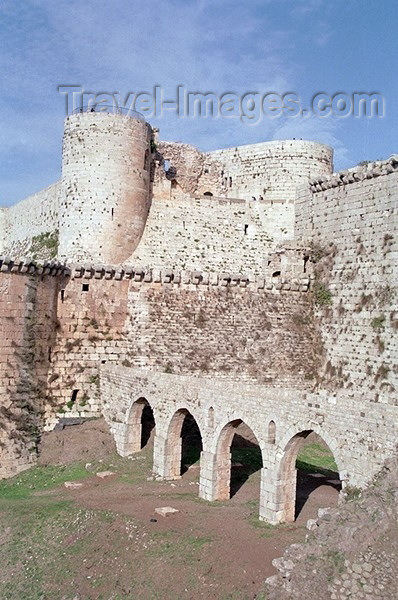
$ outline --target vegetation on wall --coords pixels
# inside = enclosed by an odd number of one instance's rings
[[[34,260],[43,258],[47,259],[51,259],[56,258],[58,252],[59,238],[59,233],[58,229],[52,232],[46,232],[33,237],[32,240],[30,251]]]

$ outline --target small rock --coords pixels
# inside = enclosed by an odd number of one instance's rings
[[[155,508],[155,513],[160,515],[164,517],[166,517],[171,514],[177,513],[179,512],[178,510],[171,507],[165,506],[167,507],[161,507]]]
[[[268,577],[265,582],[266,584],[271,586],[274,587],[279,587],[280,585],[280,580],[278,576],[277,575],[273,575],[273,576]]]
[[[307,529],[311,531],[316,530],[318,526],[317,521],[314,519],[308,519],[306,526]]]
[[[102,472],[98,472],[97,471],[96,476],[103,479],[110,476],[114,475],[115,473],[111,471],[104,471]]]
[[[67,482],[64,482],[64,486],[69,489],[77,489],[83,487],[83,484],[78,482],[69,481],[65,481]]]
[[[358,563],[354,563],[352,566],[353,571],[357,574],[361,574],[362,572],[362,566],[359,564]]]
[[[326,507],[328,508],[319,508],[318,511],[318,518],[323,519],[325,515],[330,514],[330,507]]]

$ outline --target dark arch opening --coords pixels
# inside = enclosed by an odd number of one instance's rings
[[[282,482],[280,502],[282,513],[282,521],[291,522],[299,518],[304,522],[310,518],[316,517],[318,508],[336,505],[341,487],[341,482],[336,464],[332,453],[330,449],[320,436],[311,430],[307,430],[297,434],[287,443],[280,468],[279,477]]]
[[[306,513],[309,519],[317,514],[318,508],[337,504],[338,499],[338,495],[342,488],[338,470],[332,453],[330,449],[320,436],[310,430],[304,440],[298,452],[295,464],[297,471],[296,496],[295,519],[297,519],[306,507]],[[310,506],[313,505],[314,509]]]
[[[192,466],[199,462],[201,453],[203,448],[202,443],[202,439],[200,431],[196,421],[192,415],[188,413],[184,420],[181,431],[182,448],[181,457],[181,475],[188,471]]]
[[[231,443],[231,462],[230,498],[234,497],[240,489],[249,479],[253,475],[261,470],[262,466],[262,454],[257,439],[251,429],[242,421],[237,427]]]
[[[155,427],[155,421],[153,411],[150,405],[146,403],[142,411],[141,420],[141,449],[145,448],[153,438]]]
[[[213,195],[213,193],[209,191],[207,191],[202,195],[207,196],[208,196],[212,197]]]
[[[127,425],[126,443],[124,453],[127,455],[137,452],[148,446],[151,441],[152,443],[155,430],[155,421],[153,411],[148,401],[144,398],[140,398],[132,405]]]
[[[194,465],[199,461],[202,449],[202,437],[196,421],[189,411],[185,409],[179,409],[172,418],[168,430],[166,458],[167,456],[167,478],[178,478],[185,473]]]
[[[262,458],[262,454],[256,437],[250,428],[241,420],[237,420],[229,423],[222,429],[217,445],[216,468],[217,486],[216,499],[223,500],[234,497],[250,477],[255,486],[260,485],[260,481],[256,481],[256,473],[260,471],[263,465]]]

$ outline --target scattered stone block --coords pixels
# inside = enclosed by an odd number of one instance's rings
[[[83,483],[70,481],[66,481],[65,483],[64,481],[64,487],[70,489],[78,489],[82,487],[83,487]]]
[[[167,507],[161,507],[155,508],[155,513],[160,515],[164,517],[166,517],[172,514],[178,513],[180,511],[171,507],[165,506]]]
[[[98,472],[97,471],[96,476],[103,479],[108,477],[114,475],[115,473],[111,471],[104,471],[102,472]]]

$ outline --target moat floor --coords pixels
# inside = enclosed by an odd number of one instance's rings
[[[208,503],[197,498],[199,469],[197,464],[191,465],[180,480],[172,482],[151,481],[151,442],[141,453],[126,460],[111,454],[89,464],[73,462],[69,465],[38,467],[0,485],[0,558],[2,566],[0,577],[0,597],[5,600],[28,599],[74,600],[175,599],[185,598],[246,599],[263,598],[261,591],[265,578],[276,572],[271,563],[273,558],[281,556],[288,544],[304,541],[307,531],[305,527],[307,519],[316,517],[318,508],[336,505],[338,492],[329,480],[322,476],[302,475],[299,491],[300,514],[294,524],[272,527],[257,520],[260,473],[252,468],[246,471],[244,460],[235,464],[236,493],[228,502]],[[155,507],[170,506],[180,511],[165,518],[155,513]],[[72,480],[83,484],[76,489],[64,488],[64,480]],[[113,471],[113,475],[100,479],[95,473],[108,470]],[[78,429],[74,428],[73,436],[78,435]],[[66,431],[55,436],[69,435]]]

